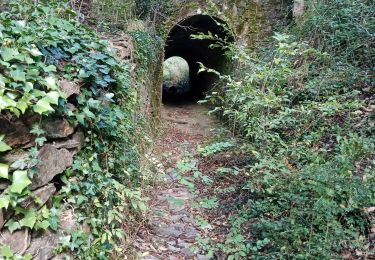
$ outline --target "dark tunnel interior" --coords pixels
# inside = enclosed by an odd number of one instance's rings
[[[178,97],[168,95],[168,93],[163,93],[163,103],[170,103],[188,101],[196,101],[204,97],[205,92],[213,88],[219,76],[212,73],[204,72],[198,73],[200,67],[199,62],[203,63],[206,67],[225,73],[230,67],[230,62],[221,48],[209,48],[216,41],[212,40],[202,40],[192,39],[191,35],[202,33],[206,34],[210,32],[218,37],[227,41],[234,42],[234,37],[226,31],[221,24],[225,24],[222,20],[206,15],[194,15],[183,20],[174,26],[171,30],[167,39],[165,50],[165,60],[171,57],[176,56],[182,57],[188,62],[190,70],[190,78],[191,88],[189,92],[182,96]]]

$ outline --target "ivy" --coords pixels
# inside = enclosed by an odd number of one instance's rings
[[[22,5],[15,1],[7,1],[7,11],[0,13],[0,37],[2,41],[0,48],[0,112],[10,114],[16,117],[26,114],[39,114],[43,117],[63,116],[84,131],[86,140],[84,148],[75,156],[73,165],[60,180],[65,184],[52,201],[53,206],[49,209],[45,206],[39,210],[21,208],[20,203],[32,194],[28,187],[36,170],[38,150],[47,141],[44,131],[36,124],[30,132],[37,136],[35,140],[36,145],[29,150],[29,159],[16,161],[12,167],[20,169],[11,173],[8,165],[0,164],[0,177],[10,179],[11,185],[0,195],[0,207],[10,210],[16,214],[4,225],[11,231],[26,227],[33,229],[46,229],[59,230],[59,213],[62,209],[64,201],[75,207],[79,222],[90,226],[90,237],[85,232],[77,230],[66,234],[61,241],[59,252],[73,251],[77,258],[86,259],[106,259],[111,255],[124,255],[127,249],[123,247],[124,235],[123,226],[131,227],[147,208],[140,187],[142,183],[141,176],[138,172],[139,160],[138,144],[140,142],[137,136],[141,132],[134,120],[133,114],[137,104],[137,90],[131,85],[130,72],[130,63],[118,61],[107,41],[100,39],[97,34],[74,20],[75,12],[59,4],[34,4],[27,1]],[[58,89],[59,82],[63,79],[76,83],[80,88],[80,94],[68,98]],[[12,149],[3,141],[5,136],[0,136],[0,152],[6,152]],[[74,176],[78,181],[72,183],[67,179]]]

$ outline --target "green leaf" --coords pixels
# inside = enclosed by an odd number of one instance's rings
[[[48,65],[50,66],[43,67],[44,72],[48,73],[49,72],[56,72],[57,71],[55,66],[53,65]]]
[[[3,195],[1,196],[0,197],[0,209],[4,208],[7,209],[9,205],[10,201],[10,197],[8,196]]]
[[[24,114],[26,110],[28,107],[28,103],[24,98],[24,96],[22,99],[18,101],[16,107]]]
[[[0,110],[3,109],[11,107],[14,107],[18,104],[13,100],[11,99],[7,96],[0,95]]]
[[[15,81],[25,82],[26,80],[26,73],[23,71],[19,69],[17,69],[12,71],[11,70],[10,75],[14,80]]]
[[[58,105],[58,100],[60,96],[58,92],[56,91],[50,91],[52,92],[48,92],[45,98],[51,103],[57,105]]]
[[[1,55],[4,61],[9,61],[15,58],[19,55],[18,49],[14,48],[3,48],[1,51]]]
[[[50,225],[50,224],[47,220],[43,220],[43,221],[36,223],[35,228],[46,230]]]
[[[2,256],[6,258],[10,258],[10,260],[13,256],[14,255],[10,247],[11,246],[5,245],[3,246],[2,247],[0,252],[1,256]]]
[[[51,112],[55,110],[50,106],[50,103],[49,98],[43,98],[37,102],[33,107],[33,110],[37,113],[42,114],[46,112]]]
[[[28,57],[25,57],[25,62],[30,65],[30,64],[34,64],[35,62],[32,58]]]
[[[49,77],[47,77],[44,82],[45,86],[47,86],[48,89],[56,90],[58,89],[55,78],[51,76]]]
[[[2,141],[4,137],[4,135],[0,135],[0,152],[4,152],[10,150],[12,150],[12,148],[6,144],[6,143]]]
[[[26,187],[32,183],[28,177],[27,175],[27,171],[16,171],[13,173],[13,177],[12,184],[10,187],[10,191],[16,193],[20,194]]]
[[[31,228],[33,228],[36,222],[37,217],[35,211],[33,210],[29,210],[26,214],[24,218],[20,221],[21,226],[25,226]]]
[[[6,164],[0,163],[0,178],[10,179],[9,178],[8,174],[9,172],[9,166]]]
[[[7,83],[7,82],[6,78],[2,75],[0,73],[0,88],[4,88],[6,83]]]
[[[35,143],[39,146],[43,146],[44,142],[45,142],[48,140],[44,137],[39,137],[35,139]]]
[[[12,234],[13,232],[14,231],[22,228],[21,227],[21,226],[19,222],[14,220],[15,219],[11,219],[5,224],[6,228],[7,226],[9,230]]]
[[[44,206],[43,207],[41,211],[43,219],[44,218],[48,218],[50,214],[50,209],[49,211],[48,207]]]
[[[42,56],[43,55],[39,50],[39,48],[38,50],[35,46],[34,48],[30,49],[27,50],[29,51],[31,55],[36,56]]]

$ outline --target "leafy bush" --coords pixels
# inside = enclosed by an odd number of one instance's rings
[[[62,179],[64,184],[58,195],[54,197],[53,208],[49,210],[44,207],[40,212],[29,212],[19,207],[18,202],[31,194],[28,188],[33,169],[12,173],[13,184],[9,194],[12,199],[11,206],[21,218],[15,217],[6,224],[12,230],[26,226],[33,228],[47,228],[58,229],[58,212],[64,201],[77,208],[78,220],[89,225],[90,233],[79,231],[67,235],[62,239],[60,251],[65,249],[74,251],[77,258],[88,259],[106,259],[110,256],[123,255],[128,248],[124,244],[127,238],[123,232],[123,228],[134,221],[145,209],[140,187],[141,177],[138,173],[138,149],[136,140],[138,125],[134,123],[133,112],[136,105],[136,89],[130,85],[130,64],[117,60],[107,41],[101,39],[92,31],[76,21],[74,12],[59,4],[37,5],[26,1],[21,5],[16,1],[8,1],[7,11],[0,14],[0,37],[1,41],[0,56],[0,109],[2,113],[9,112],[16,116],[25,113],[38,113],[44,116],[62,116],[68,119],[73,125],[77,125],[84,131],[86,140],[85,146],[75,158],[72,169],[68,169]],[[79,84],[81,93],[76,97],[69,98],[69,102],[74,104],[74,110],[57,87],[57,79],[65,79]],[[31,154],[37,155],[37,150],[46,140],[43,132],[36,126],[33,130],[38,137],[38,145],[31,150]],[[0,202],[0,208],[7,208],[9,203],[3,193]],[[8,166],[0,164],[1,177],[6,177]],[[10,149],[0,138],[0,153]],[[69,178],[74,176],[77,181],[72,183]]]
[[[253,53],[248,53],[234,45],[224,46],[239,68],[236,76],[220,76],[226,84],[224,90],[212,93],[206,99],[227,121],[232,130],[244,136],[251,144],[250,150],[258,162],[247,166],[247,182],[241,187],[249,200],[239,208],[238,216],[231,217],[232,227],[226,243],[221,247],[227,254],[238,257],[251,254],[255,259],[286,258],[338,258],[345,251],[353,252],[369,250],[367,235],[370,227],[364,208],[375,205],[375,191],[374,150],[375,146],[374,127],[374,93],[370,70],[374,60],[371,31],[373,26],[371,14],[374,7],[369,1],[313,1],[309,2],[309,11],[299,25],[289,29],[288,34],[275,34],[267,46],[263,46]]]

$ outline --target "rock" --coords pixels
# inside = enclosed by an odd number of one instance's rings
[[[167,251],[176,252],[180,252],[180,249],[176,247],[169,245],[168,245],[167,249],[169,250]]]
[[[10,181],[1,179],[0,182],[0,191],[4,191],[10,184]]]
[[[192,244],[185,241],[186,240],[178,239],[177,247],[178,246],[180,248],[190,248]]]
[[[29,143],[33,140],[33,136],[34,135],[30,134],[30,130],[27,125],[22,122],[21,120],[17,119],[9,119],[9,120],[3,117],[0,117],[0,135],[5,135],[5,139],[4,140],[7,144],[13,148],[15,148],[20,147]]]
[[[186,60],[180,57],[175,56],[169,58],[164,62],[163,67],[163,93],[169,96],[180,96],[186,94],[190,91],[191,87],[190,82],[190,72],[189,65]]]
[[[199,232],[197,231],[198,230],[192,227],[187,227],[185,230],[184,236],[187,238],[192,239],[190,238],[195,238],[197,237]]]
[[[65,93],[67,98],[75,94],[78,95],[80,94],[80,89],[75,83],[64,79],[64,80],[59,81],[59,89],[64,93]]]
[[[174,237],[176,238],[180,236],[183,232],[183,226],[182,226],[178,224],[171,224],[173,225],[161,227],[156,229],[156,235],[163,237]]]
[[[75,219],[74,214],[72,209],[68,209],[64,211],[63,211],[60,216],[60,226],[61,230],[66,231],[71,231],[77,228],[78,225],[77,224]]]
[[[82,230],[84,233],[89,234],[91,233],[91,230],[87,222],[86,221],[81,224],[78,223],[75,214],[74,216],[74,211],[71,209],[65,209],[60,215],[60,227],[61,231],[65,231],[69,233],[75,230]]]
[[[0,209],[0,229],[4,226],[5,222],[4,209]]]
[[[204,255],[197,255],[196,258],[197,256],[197,260],[209,260],[209,258]]]
[[[188,248],[182,248],[181,251],[181,253],[187,257],[193,257],[194,255],[194,253]]]
[[[112,47],[116,50],[117,58],[120,60],[131,60],[133,55],[132,56],[132,52],[134,48],[130,37],[124,34],[123,34],[119,37],[114,39],[110,39],[109,42],[111,46]]]
[[[297,18],[302,17],[305,12],[305,1],[303,0],[294,0],[293,13],[294,17]]]
[[[162,259],[149,255],[151,256],[144,256],[140,259],[143,260],[160,260]]]
[[[67,110],[72,111],[70,112],[74,112],[78,110],[77,109],[73,104],[69,103],[67,103],[66,106]]]
[[[364,208],[365,213],[370,214],[370,213],[375,212],[375,207],[367,207],[369,208]]]
[[[3,228],[4,224],[13,216],[13,212],[10,210],[8,209],[7,211],[4,207],[3,209],[0,209],[0,229]]]
[[[38,159],[42,162],[37,165],[38,171],[33,177],[31,187],[30,185],[31,190],[34,190],[45,185],[51,181],[56,175],[61,174],[64,170],[72,165],[73,161],[73,154],[65,149],[58,149],[52,145],[48,144],[42,147],[39,152]]]
[[[46,260],[50,259],[55,256],[54,251],[58,244],[59,238],[59,236],[55,233],[49,232],[51,231],[47,231],[42,233],[42,235],[36,238],[33,238],[28,249],[27,249],[25,253],[28,254],[28,253],[32,255],[33,256],[33,260]]]
[[[23,170],[23,169],[32,167],[34,165],[30,165],[29,154],[30,153],[22,149],[18,149],[20,150],[14,150],[9,153],[8,153],[3,157],[3,161],[7,164],[9,165],[9,169],[12,171],[19,170]]]
[[[29,152],[28,152],[24,150],[20,149],[18,150],[14,150],[9,153],[6,154],[3,158],[3,160],[7,163],[5,164],[11,165],[16,161],[20,159],[27,159],[29,156]],[[12,168],[10,169],[15,170],[17,169],[12,169]]]
[[[5,229],[1,231],[0,238],[0,244],[4,245],[8,245],[11,249],[13,253],[19,254],[22,255],[30,245],[30,241],[31,237],[28,229],[24,229],[15,231],[12,233],[7,229]]]
[[[62,253],[62,254],[57,255],[50,259],[53,260],[65,260],[69,259],[73,260],[74,258],[75,257],[71,254]]]
[[[20,203],[20,205],[24,208],[34,208],[38,209],[42,207],[48,200],[48,199],[52,197],[56,191],[56,186],[55,188],[54,184],[51,183],[38,189],[32,192],[32,196],[27,198],[26,200]],[[37,202],[34,201],[36,200]]]
[[[74,133],[74,127],[70,126],[69,122],[65,119],[56,118],[52,118],[42,122],[42,127],[47,133],[47,138],[55,139],[60,138],[65,138],[69,136]]]
[[[78,131],[72,135],[72,137],[66,140],[62,141],[58,141],[54,142],[54,146],[59,149],[63,148],[68,149],[75,149],[77,152],[81,150],[84,144],[84,135],[82,131]]]
[[[180,220],[183,220],[181,221],[188,224],[197,225],[196,221],[192,218],[185,216],[187,217],[184,217]]]

